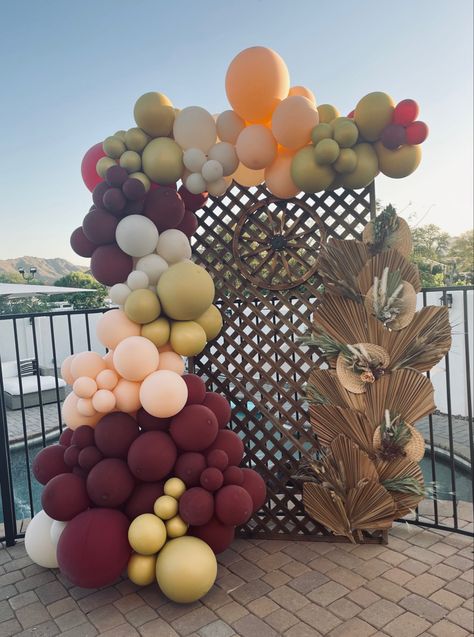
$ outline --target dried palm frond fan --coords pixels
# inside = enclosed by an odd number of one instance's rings
[[[428,307],[416,312],[416,294],[422,289],[418,269],[409,260],[412,242],[408,223],[397,216],[393,206],[387,206],[383,212],[365,227],[362,241],[331,240],[321,250],[319,271],[324,287],[313,316],[313,331],[301,339],[303,344],[315,347],[330,369],[312,369],[307,387],[310,420],[315,439],[314,461],[302,463],[295,478],[303,482],[303,502],[308,514],[335,534],[346,536],[350,541],[361,540],[363,531],[388,529],[395,519],[413,510],[426,495],[422,474],[418,463],[424,455],[424,438],[416,428],[416,421],[434,411],[433,386],[423,373],[432,368],[450,350],[451,330],[447,307]]]

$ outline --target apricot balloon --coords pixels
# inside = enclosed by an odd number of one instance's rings
[[[117,371],[123,378],[132,381],[140,381],[158,368],[159,360],[159,354],[155,345],[148,339],[142,336],[132,336],[125,339],[119,343],[114,351],[114,364]]]
[[[185,405],[187,398],[187,387],[180,375],[175,372],[166,370],[160,370],[149,375],[143,382],[140,389],[140,400],[143,407],[149,414],[161,418],[165,418],[176,415]]]
[[[298,86],[291,87],[289,91],[289,96],[298,95],[308,98],[316,107],[316,100],[313,92],[308,88],[304,86],[300,86],[296,85]]]
[[[313,103],[307,98],[300,95],[295,95],[285,98],[276,108],[272,117],[272,131],[275,138],[281,145],[287,148],[295,150],[302,147],[311,141],[311,133],[313,129],[319,122],[319,115],[317,110]]]
[[[264,168],[272,163],[276,156],[277,150],[277,144],[270,130],[261,124],[257,124],[248,126],[244,128],[237,139],[236,148],[237,155],[240,161],[248,168],[254,170],[258,170]]]
[[[97,324],[96,332],[99,339],[102,344],[109,349],[113,349],[117,346],[119,342],[128,337],[140,335],[140,325],[130,320],[122,310],[114,309],[107,312],[100,318]]]

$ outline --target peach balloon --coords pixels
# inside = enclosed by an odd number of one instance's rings
[[[118,381],[119,377],[114,371],[110,369],[106,369],[99,373],[96,379],[96,384],[99,389],[112,390],[114,389]]]
[[[78,401],[83,399],[78,398],[74,392],[71,392],[66,398],[62,406],[62,419],[67,426],[71,429],[74,430],[80,426],[87,425],[94,428],[101,417],[100,413],[95,413],[92,417],[84,416],[79,412],[77,407]]]
[[[126,338],[118,344],[114,351],[113,362],[118,373],[124,378],[131,381],[140,381],[158,368],[159,360],[158,348],[147,338],[140,336],[131,336]]]
[[[221,141],[230,143],[235,145],[235,144],[240,133],[245,127],[245,121],[232,110],[228,110],[221,113],[218,117],[216,123],[218,136]]]
[[[71,373],[70,368],[73,359],[74,359],[75,355],[69,355],[63,362],[61,366],[61,376],[67,384],[72,385],[74,381],[74,379]]]
[[[129,381],[124,379],[120,379],[113,391],[113,393],[116,399],[116,406],[117,410],[129,413],[135,412],[141,407],[140,398],[140,383]]]
[[[183,358],[179,355],[172,351],[167,352],[163,352],[160,356],[158,370],[166,370],[173,371],[180,375],[183,375],[185,370],[185,364]]]
[[[233,173],[232,178],[239,184],[246,187],[256,186],[264,181],[264,169],[258,170],[252,170],[246,167],[244,164],[240,163],[236,171]]]
[[[91,417],[95,415],[96,411],[90,398],[79,398],[77,402],[77,410],[82,416]]]
[[[115,368],[113,362],[113,350],[109,350],[106,355],[103,356],[103,359],[106,365],[107,369],[114,371],[115,371]]]
[[[97,385],[95,381],[91,378],[86,376],[82,376],[75,380],[73,386],[73,390],[79,398],[91,398],[97,390]]]
[[[106,365],[101,356],[95,352],[85,351],[87,352],[82,352],[76,355],[71,363],[70,370],[72,376],[75,380],[81,377],[89,377],[93,379],[96,377],[99,372],[106,368]]]
[[[169,342],[164,345],[160,347],[159,346],[159,351],[160,355],[165,352],[174,352],[174,351],[170,343]]]
[[[252,123],[262,123],[269,119],[280,100],[284,99],[288,94],[290,86],[289,73],[284,60],[274,51],[265,47],[258,46],[245,49],[234,58],[228,68],[225,80],[226,94],[232,107],[240,117]]]
[[[291,163],[295,153],[292,151],[281,148],[275,160],[265,171],[265,180],[268,190],[277,197],[285,199],[298,195],[299,189],[294,183],[291,176]]]
[[[316,100],[313,92],[309,88],[302,86],[296,85],[298,86],[291,87],[289,91],[289,96],[296,95],[304,96],[311,101],[314,106],[316,106]]]
[[[142,406],[147,412],[156,417],[165,418],[176,415],[185,406],[188,394],[186,383],[177,372],[165,370],[160,370],[151,374],[142,382],[140,390],[140,398]]]
[[[246,126],[240,134],[237,140],[236,147],[237,157],[248,169],[257,170],[264,168],[272,163],[276,157],[277,149],[277,144],[270,130],[261,124]]]
[[[140,333],[140,325],[130,320],[122,310],[118,309],[106,311],[98,321],[96,330],[98,338],[103,345],[110,349],[114,349],[120,341],[130,336],[138,336]]]
[[[92,404],[94,409],[98,412],[102,413],[106,413],[110,412],[115,408],[116,404],[116,398],[112,391],[105,389],[101,389],[96,392],[92,398]]]
[[[286,98],[278,105],[273,114],[272,119],[272,132],[277,141],[283,146],[287,148],[296,150],[304,146],[310,142],[312,129],[319,123],[319,114],[314,104],[306,97],[299,95],[294,95]]]

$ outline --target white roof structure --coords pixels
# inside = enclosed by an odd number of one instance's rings
[[[81,293],[92,293],[97,290],[92,289],[63,287],[40,285],[20,284],[0,283],[0,296],[11,298],[34,297],[42,294],[51,295],[59,295]]]

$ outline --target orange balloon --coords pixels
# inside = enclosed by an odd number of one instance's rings
[[[158,348],[147,338],[140,336],[131,336],[126,338],[118,344],[114,351],[113,361],[117,372],[124,378],[131,381],[140,381],[158,368],[159,360]]]
[[[312,102],[315,107],[316,105],[316,99],[313,92],[309,88],[302,86],[296,85],[298,86],[291,87],[289,91],[289,96],[296,95],[304,96]]]
[[[291,163],[294,156],[294,151],[286,150],[282,148],[279,152],[275,160],[265,171],[265,180],[268,190],[277,197],[285,199],[298,195],[299,189],[294,183],[291,176]]]
[[[184,374],[185,368],[185,364],[183,358],[179,355],[172,351],[167,352],[163,352],[160,356],[158,370],[166,370],[175,372],[180,375],[180,376]]]
[[[247,187],[256,186],[264,181],[264,169],[258,170],[252,170],[246,167],[244,164],[240,163],[236,171],[233,173],[232,177],[236,182],[242,186]]]
[[[72,385],[74,381],[74,379],[70,371],[70,367],[75,355],[69,355],[63,362],[61,366],[61,376],[67,384]]]
[[[237,139],[236,148],[237,155],[240,161],[248,168],[254,170],[258,170],[264,168],[272,163],[276,157],[277,149],[277,144],[271,131],[263,125],[259,124],[255,124],[244,128]]]
[[[62,419],[67,426],[71,429],[74,430],[80,426],[87,425],[94,428],[95,426],[102,416],[98,413],[89,417],[80,414],[77,408],[78,401],[82,400],[72,391],[66,398],[62,406]]]
[[[101,356],[95,352],[86,351],[80,353],[75,356],[71,363],[70,370],[71,375],[75,380],[81,377],[87,377],[94,379],[102,370],[106,368],[106,364]]]
[[[156,417],[165,418],[176,415],[185,406],[188,396],[188,392],[186,384],[179,374],[172,371],[165,370],[161,370],[151,374],[142,382],[140,390],[140,398],[142,406],[147,412]]]
[[[120,379],[113,391],[116,401],[116,408],[120,411],[130,413],[138,410],[141,406],[139,393],[140,391],[140,383],[129,381],[124,379]]]
[[[73,386],[73,390],[78,397],[87,399],[92,397],[97,390],[97,385],[95,381],[91,378],[86,376],[82,376],[75,380]]]
[[[272,131],[277,141],[283,146],[290,149],[296,150],[303,147],[311,141],[311,135],[312,129],[319,123],[319,115],[315,105],[311,103],[309,99],[300,95],[294,95],[286,98],[278,105],[273,114],[272,119]]]
[[[141,328],[139,324],[135,323],[129,319],[123,311],[119,309],[114,309],[105,312],[99,320],[96,329],[97,335],[101,343],[106,347],[110,349],[114,349],[118,343],[128,336],[139,336]]]
[[[94,409],[102,414],[111,412],[115,408],[116,404],[116,398],[112,391],[101,389],[96,392],[92,398],[92,405]]]
[[[99,373],[96,378],[96,382],[98,389],[103,389],[110,390],[114,389],[119,379],[118,375],[114,371],[110,369],[106,369]]]
[[[286,97],[290,88],[289,73],[284,61],[276,52],[266,47],[257,46],[248,48],[239,53],[232,61],[226,73],[225,84],[227,97],[234,111],[244,119],[253,123],[262,123],[270,118],[279,101]]]

